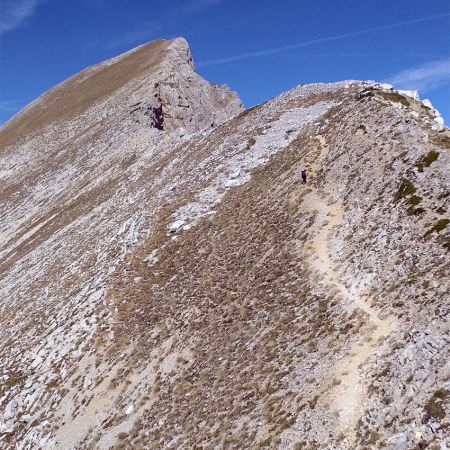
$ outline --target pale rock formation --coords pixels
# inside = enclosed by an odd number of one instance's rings
[[[445,128],[444,120],[439,112],[433,106],[430,100],[425,98],[422,102],[422,104],[426,107],[430,109],[430,113],[433,117],[433,122],[432,129],[439,132],[443,131]]]
[[[418,101],[420,100],[418,91],[414,90],[398,90],[397,92],[400,94],[413,99],[413,100]]]

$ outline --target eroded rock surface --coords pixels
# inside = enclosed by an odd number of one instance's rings
[[[300,86],[245,112],[237,96],[224,87],[214,86],[197,76],[185,40],[155,41],[80,73],[40,97],[1,129],[0,188],[0,353],[1,369],[0,446],[6,448],[276,448],[391,449],[448,448],[449,440],[450,371],[449,360],[449,195],[450,131],[435,127],[437,114],[427,102],[377,83],[352,81]],[[306,167],[312,174],[303,186],[299,172]]]

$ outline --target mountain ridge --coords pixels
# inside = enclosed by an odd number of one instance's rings
[[[215,87],[195,76],[187,43],[179,40],[160,43],[167,58],[139,76],[119,80],[127,89],[113,89],[108,98],[72,119],[50,122],[23,142],[6,145],[2,153],[0,280],[1,311],[2,413],[0,442],[12,448],[408,448],[447,445],[450,372],[448,365],[448,253],[449,129],[436,127],[436,114],[428,105],[379,83],[354,81],[301,85],[245,112],[237,96],[222,87]],[[306,185],[302,185],[298,172],[307,167],[311,174]],[[108,66],[125,62],[128,54]]]

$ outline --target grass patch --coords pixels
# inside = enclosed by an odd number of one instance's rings
[[[402,95],[398,93],[394,92],[376,91],[377,94],[383,98],[389,101],[399,103],[406,107],[410,107],[410,102],[407,98]]]
[[[424,408],[425,414],[424,420],[427,421],[432,418],[435,419],[440,420],[444,419],[446,415],[445,408],[444,408],[447,401],[450,397],[450,391],[445,389],[437,389],[434,393],[430,399],[427,402]]]
[[[412,182],[406,179],[403,179],[400,184],[399,188],[395,196],[394,197],[394,201],[397,202],[404,198],[405,198],[410,195],[412,195],[416,192],[416,188]]]
[[[435,225],[425,233],[425,237],[433,232],[437,232],[438,233],[446,228],[449,223],[450,223],[450,219],[445,218],[437,221]]]
[[[413,206],[417,206],[422,200],[422,197],[416,195],[412,195],[407,201],[406,204]]]
[[[439,156],[439,152],[431,150],[428,154],[423,156],[417,161],[416,166],[417,167],[419,172],[423,172],[424,167],[429,167],[433,162],[437,160]]]
[[[420,207],[419,208],[409,207],[407,210],[407,214],[410,215],[420,215],[425,213],[426,211],[424,208]]]
[[[421,203],[422,199],[422,197],[416,195],[412,195],[405,203],[409,206],[407,210],[407,214],[410,215],[419,215],[424,213],[426,209],[419,207],[421,208],[414,208]]]
[[[450,239],[448,239],[443,243],[443,247],[448,250],[450,251]]]

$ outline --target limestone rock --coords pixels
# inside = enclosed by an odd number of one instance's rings
[[[83,71],[43,94],[2,127],[0,178],[0,427],[0,447],[23,448],[331,448],[341,450],[372,448],[446,448],[450,399],[449,332],[449,132],[430,103],[372,80],[301,85],[245,112],[237,95],[198,77],[185,39],[151,42]],[[299,173],[306,168],[311,174],[303,185]]]

